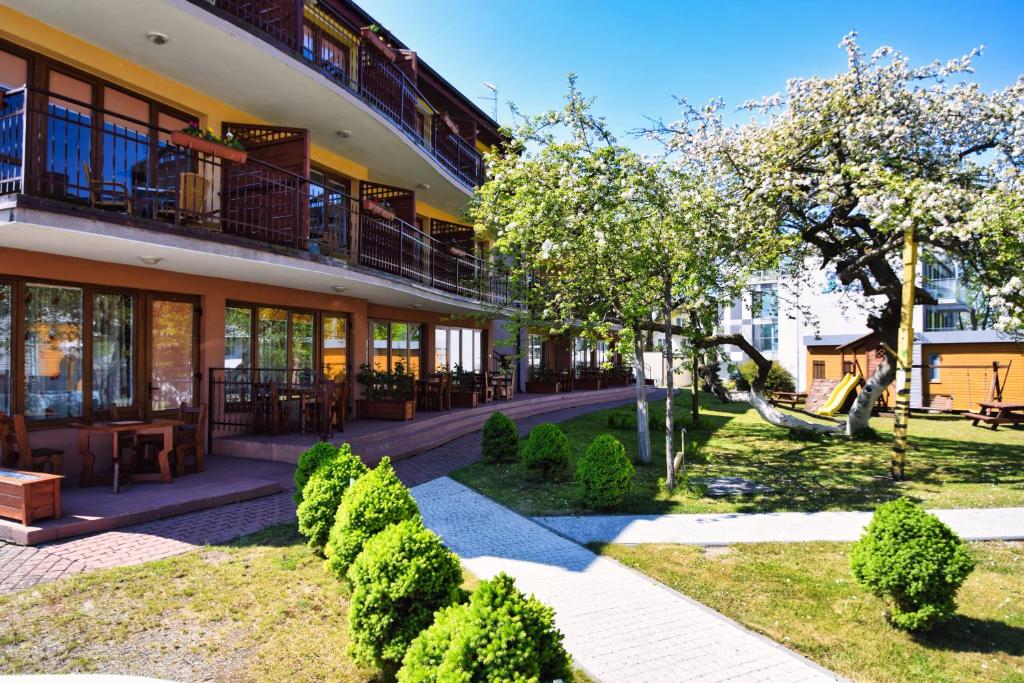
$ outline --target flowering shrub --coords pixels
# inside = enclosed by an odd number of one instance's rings
[[[245,151],[244,145],[229,131],[222,137],[216,135],[213,128],[209,127],[205,129],[201,128],[197,120],[193,120],[182,132],[205,140],[226,146],[239,151]]]
[[[519,439],[515,423],[506,415],[499,411],[494,413],[488,418],[483,427],[481,452],[484,460],[495,463],[508,462],[513,462],[517,459]]]
[[[344,579],[349,568],[368,540],[392,524],[417,517],[419,513],[418,505],[407,488],[397,477],[388,457],[384,457],[377,467],[367,473],[345,492],[335,509],[336,515],[332,517],[333,525],[329,530],[325,552],[327,557],[326,566],[329,572],[339,579]]]
[[[562,644],[563,635],[554,626],[552,610],[533,597],[527,597],[515,588],[513,579],[502,572],[492,580],[481,582],[465,604],[444,608],[435,615],[434,623],[414,640],[406,653],[397,677],[399,683],[440,683],[450,681],[508,681],[518,683],[571,679],[571,661]]]
[[[458,557],[443,546],[439,537],[425,528],[420,520],[408,520],[392,525],[369,540],[348,571],[348,578],[353,588],[349,612],[350,654],[361,664],[382,667],[393,672],[397,668],[410,644],[417,635],[431,624],[435,610],[454,604],[461,596],[462,571]]]
[[[853,547],[850,557],[852,571],[858,582],[874,594],[889,599],[894,606],[888,618],[895,627],[912,631],[927,630],[938,622],[950,618],[956,611],[955,597],[960,586],[975,567],[965,545],[953,531],[935,516],[924,511],[903,497],[878,507],[864,535]]]
[[[303,489],[302,499],[296,510],[299,531],[307,537],[309,546],[319,552],[323,550],[331,530],[344,493],[350,487],[350,483],[364,475],[366,469],[362,462],[353,454],[347,444],[331,459],[324,460],[310,476]]]
[[[635,473],[633,465],[626,455],[624,446],[614,437],[604,433],[594,439],[577,465],[576,477],[579,487],[581,497],[586,505],[593,509],[607,509],[619,505],[631,486]]]
[[[557,425],[549,423],[544,423],[533,428],[523,447],[522,460],[527,468],[540,474],[543,479],[550,480],[565,469],[568,465],[571,447],[567,437]]]

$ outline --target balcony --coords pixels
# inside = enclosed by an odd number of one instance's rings
[[[54,205],[89,212],[109,222],[128,223],[156,230],[175,230],[210,241],[228,241],[275,252],[298,253],[317,260],[352,265],[486,304],[505,305],[508,288],[487,262],[422,231],[386,210],[363,211],[364,203],[306,177],[249,156],[243,163],[173,143],[175,132],[45,91],[21,89],[3,93],[0,102],[0,195],[26,195]]]
[[[462,136],[446,115],[427,100],[401,65],[404,56],[383,52],[372,39],[364,38],[364,31],[353,26],[326,6],[310,0],[202,0],[196,4],[216,13],[223,13],[244,25],[251,32],[301,61],[333,82],[351,92],[384,116],[399,131],[428,153],[461,183],[470,188],[478,187],[484,180],[483,160],[473,143]]]

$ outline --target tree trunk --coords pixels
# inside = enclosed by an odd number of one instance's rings
[[[647,465],[651,464],[651,448],[647,399],[646,394],[646,377],[643,362],[643,341],[639,327],[634,327],[634,364],[636,380],[636,404],[638,451],[638,459],[641,464]]]
[[[696,427],[699,421],[700,413],[700,404],[699,400],[700,384],[699,371],[700,373],[699,350],[696,343],[692,343],[691,356],[691,410],[692,424]],[[696,335],[698,327],[698,319],[695,311],[691,311],[690,315],[691,327]]]
[[[895,367],[887,353],[881,364],[880,364],[866,381],[865,385],[857,396],[849,412],[846,425],[846,435],[852,436],[866,429],[874,406],[882,392],[891,384],[895,377]]]
[[[672,299],[671,280],[667,278],[664,284],[665,307],[663,311],[665,327],[665,338],[663,346],[663,351],[665,370],[666,396],[665,411],[665,450],[666,472],[666,487],[669,491],[673,491],[675,487],[674,440],[674,358],[671,315],[672,311],[671,303]]]

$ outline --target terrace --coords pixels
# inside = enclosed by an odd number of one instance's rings
[[[413,226],[415,204],[411,191],[363,182],[358,200],[332,184],[308,177],[309,161],[289,151],[308,148],[303,130],[231,124],[225,128],[246,145],[245,159],[199,149],[191,138],[177,131],[48,91],[23,89],[0,93],[0,194],[33,198],[57,209],[90,212],[106,221],[126,223],[159,231],[178,231],[207,240],[232,243],[355,266],[401,278],[453,295],[500,306],[506,302],[507,286],[485,261],[449,242],[442,241]]]

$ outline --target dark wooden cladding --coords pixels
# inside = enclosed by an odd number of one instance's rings
[[[255,28],[276,42],[293,51],[299,48],[301,32],[297,30],[301,27],[302,1],[290,0],[216,0],[216,5],[242,21]]]

